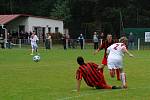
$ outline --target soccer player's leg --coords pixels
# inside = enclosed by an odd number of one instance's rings
[[[125,88],[127,88],[126,75],[123,71],[120,75],[122,83],[122,87]]]
[[[114,86],[108,85],[106,81],[105,80],[104,75],[101,73],[100,72],[101,76],[100,74],[101,78],[100,76],[101,79],[98,86],[96,86],[96,89],[120,89],[122,88],[118,86]]]
[[[112,89],[122,89],[122,87],[120,86],[112,86]]]
[[[117,80],[120,80],[120,69],[118,67],[116,70]]]
[[[108,63],[108,67],[110,74],[111,77],[114,77],[115,75],[115,67],[114,63],[109,60]]]
[[[108,70],[110,71],[110,76],[113,78],[115,75],[115,69],[113,68]]]
[[[122,86],[123,88],[127,88],[126,73],[125,75],[125,71],[124,73],[123,68],[122,64],[123,66],[122,62],[121,60],[118,64],[118,68],[120,69],[120,79],[121,77]]]
[[[126,75],[124,71],[123,72],[123,67],[121,66],[119,66],[120,70],[120,76],[122,84],[123,89],[124,88],[128,88],[127,87]]]
[[[39,55],[38,50],[38,46],[39,45],[35,44],[35,51],[37,55]]]
[[[38,46],[36,44],[35,48],[36,54],[38,51]]]
[[[103,70],[106,65],[107,67],[107,58],[105,56],[102,61],[101,67],[102,66],[101,71],[103,74]]]
[[[29,55],[33,55],[34,49],[34,45],[31,45],[31,54]]]
[[[111,85],[107,85],[105,82],[104,84],[102,80],[99,84],[99,86],[96,86],[96,89],[112,89],[112,86]]]
[[[113,86],[102,83],[98,86],[96,86],[96,89],[122,89],[122,87],[120,86]]]

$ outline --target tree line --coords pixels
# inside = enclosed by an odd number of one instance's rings
[[[96,31],[115,34],[120,34],[120,32],[125,28],[134,27],[142,27],[147,28],[145,27],[150,27],[150,0],[99,0],[0,0],[0,14],[29,14],[37,16],[44,16],[55,19],[59,19],[64,21],[65,28],[69,28],[71,36],[75,37],[81,33],[86,34],[87,38],[91,36],[94,31]]]

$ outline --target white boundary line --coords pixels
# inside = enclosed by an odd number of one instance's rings
[[[99,91],[97,91],[93,93],[90,93],[80,94],[77,96],[71,96],[69,97],[70,96],[66,97],[59,99],[56,100],[64,100],[77,99],[81,97],[87,96],[95,94],[109,93],[113,92],[118,91],[133,90],[138,89],[150,89],[150,87],[137,87],[139,88],[135,88],[121,89],[117,89],[111,90],[113,89],[101,91],[97,92]]]

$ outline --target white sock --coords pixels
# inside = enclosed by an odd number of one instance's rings
[[[32,55],[34,50],[35,49],[32,49]]]
[[[122,85],[125,86],[126,84],[126,74],[124,73],[120,73],[120,77],[122,82]]]

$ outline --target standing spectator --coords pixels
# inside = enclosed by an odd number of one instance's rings
[[[83,49],[84,43],[84,39],[83,34],[80,34],[80,36],[78,38],[80,45],[81,49]]]
[[[70,43],[70,36],[67,32],[66,37],[66,48],[69,48],[67,47],[71,48]]]
[[[99,37],[100,41],[100,46],[102,43],[105,39],[104,33],[102,33],[104,32],[100,33]]]
[[[47,51],[48,50],[51,49],[51,45],[52,39],[51,41],[51,36],[48,32],[46,35],[45,47]]]
[[[38,48],[37,41],[39,41],[38,37],[37,36],[33,30],[31,37],[30,38],[31,43],[32,51],[30,55],[33,55],[34,49],[37,54],[38,52]]]
[[[7,48],[11,49],[12,45],[11,47],[12,38],[12,35],[9,33],[7,33]]]
[[[3,34],[0,34],[0,40],[1,48],[4,49],[4,39]]]
[[[68,49],[67,48],[66,43],[66,38],[67,40],[66,34],[63,34],[62,39],[61,37],[63,44],[64,50]]]
[[[100,35],[100,39],[104,40],[105,38],[103,31]]]
[[[129,49],[133,50],[134,48],[134,43],[135,39],[132,32],[130,32],[128,39],[129,45]]]
[[[98,43],[99,41],[98,36],[96,32],[95,31],[93,37],[94,49],[98,49]]]

